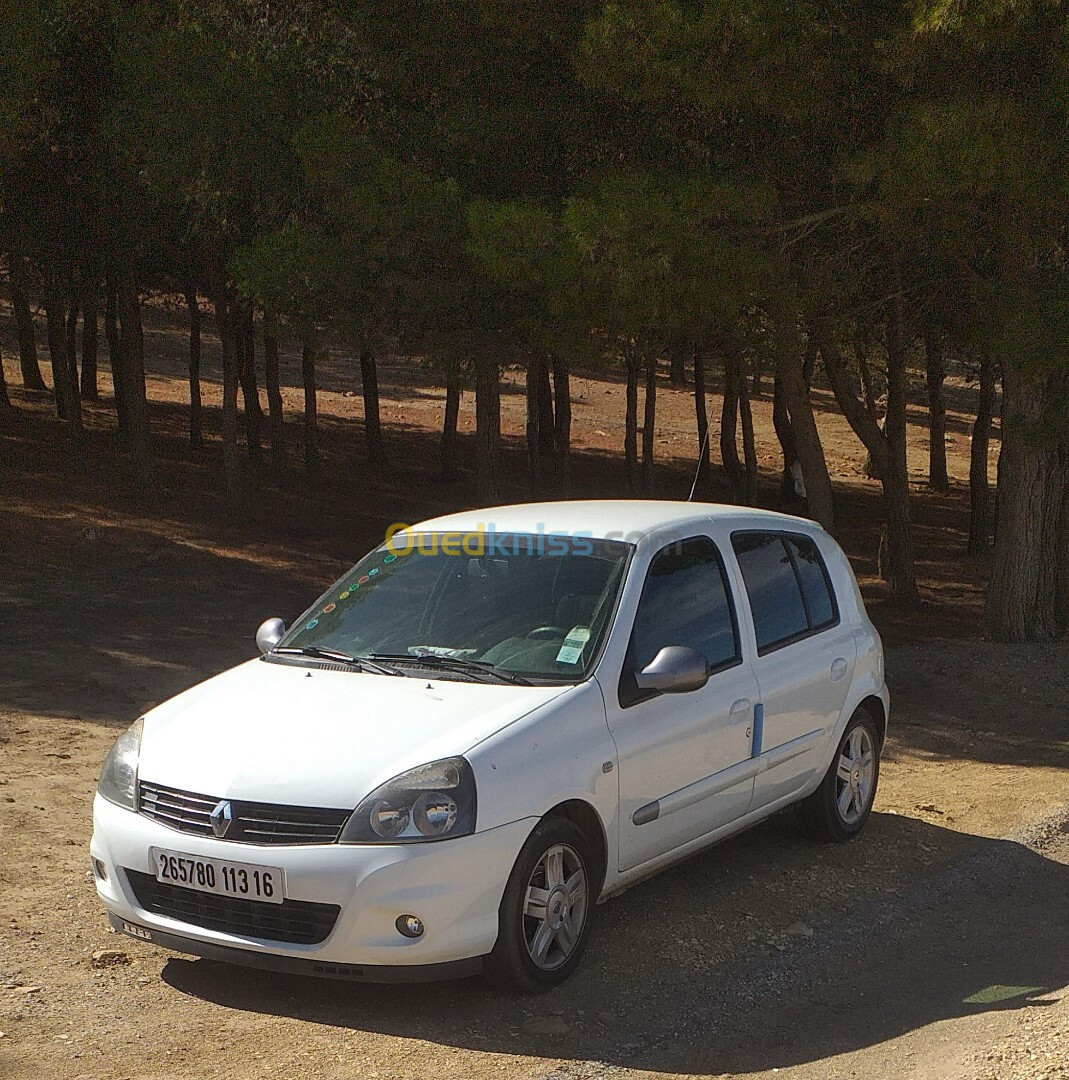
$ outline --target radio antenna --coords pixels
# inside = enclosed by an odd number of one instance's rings
[[[707,425],[705,434],[702,442],[694,478],[687,501],[692,502],[700,474],[701,467],[705,460],[706,451],[709,437],[709,426]]]

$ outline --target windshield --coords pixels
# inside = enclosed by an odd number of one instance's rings
[[[280,649],[318,647],[356,656],[412,659],[437,657],[480,663],[490,669],[543,681],[575,682],[587,675],[615,606],[631,547],[625,542],[541,534],[409,533],[405,543],[389,542],[364,558],[304,614],[280,643]],[[464,678],[462,663],[449,670],[439,660],[437,674]]]

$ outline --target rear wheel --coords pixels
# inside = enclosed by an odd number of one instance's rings
[[[542,993],[564,981],[578,965],[588,940],[594,907],[593,863],[587,838],[575,823],[559,816],[540,821],[523,847],[507,883],[500,906],[498,940],[488,960],[487,975],[500,986],[526,993]]]
[[[837,751],[821,784],[799,807],[799,816],[804,830],[814,838],[842,842],[859,833],[870,815],[879,779],[880,738],[875,721],[864,708],[859,708],[847,726]]]

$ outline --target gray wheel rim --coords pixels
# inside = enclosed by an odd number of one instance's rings
[[[869,808],[874,794],[876,767],[876,755],[872,738],[866,727],[858,726],[848,736],[839,756],[836,775],[836,805],[840,819],[847,825],[854,825],[863,817]]]
[[[524,938],[529,956],[535,965],[544,971],[552,971],[563,965],[573,953],[582,935],[587,915],[588,892],[585,868],[577,852],[566,844],[556,844],[547,849],[535,865],[525,892],[523,914]]]

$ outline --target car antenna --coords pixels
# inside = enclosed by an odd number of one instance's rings
[[[706,431],[701,446],[697,465],[693,482],[688,497],[687,502],[693,501],[697,483],[700,475],[701,466],[704,462],[709,435],[709,428],[707,424]]]

